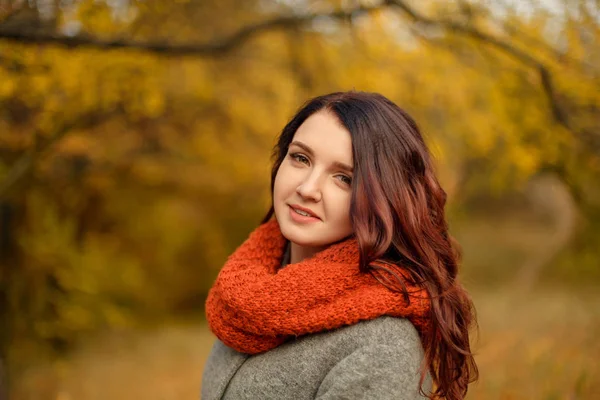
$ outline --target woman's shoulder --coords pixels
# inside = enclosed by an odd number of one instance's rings
[[[395,344],[399,342],[414,342],[421,343],[418,332],[414,325],[407,319],[403,318],[388,316],[381,316],[374,319],[361,321],[352,325],[339,328],[332,332],[346,335],[355,336],[359,340],[364,338],[367,343]]]
[[[363,396],[367,398],[396,398],[411,399],[422,398],[418,393],[420,374],[420,367],[424,354],[418,331],[408,319],[388,316],[383,316],[371,320],[363,321],[329,332],[332,336],[339,335],[338,340],[331,340],[342,345],[339,356],[328,370],[327,374],[320,385],[318,393],[324,398],[357,398]],[[431,389],[431,380],[427,374],[422,388],[428,393]]]
[[[417,356],[422,354],[422,346],[418,332],[414,325],[408,319],[389,316],[382,316],[374,319],[361,321],[351,325],[344,326],[331,330],[306,336],[297,340],[303,342],[304,346],[317,348],[332,347],[342,350],[343,353],[364,347],[380,346],[381,347],[391,346],[399,350],[403,349],[415,354]]]

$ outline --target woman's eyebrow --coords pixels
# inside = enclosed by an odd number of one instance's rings
[[[353,173],[353,167],[348,165],[344,163],[338,162],[337,161],[333,163],[333,167],[334,165],[335,167],[346,171],[350,173]]]
[[[310,156],[314,155],[314,153],[311,148],[307,145],[301,142],[297,141],[293,141],[289,144],[291,145],[295,145],[301,148],[306,151]]]
[[[307,145],[299,141],[292,141],[289,146],[294,145],[295,145],[301,148],[309,154],[309,155],[314,156],[314,153],[312,149]],[[353,172],[353,167],[347,164],[340,162],[337,161],[332,163],[333,166],[351,173]]]

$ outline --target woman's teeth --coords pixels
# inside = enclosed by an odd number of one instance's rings
[[[294,209],[295,212],[301,215],[306,216],[311,216],[311,215],[305,212],[300,210]]]

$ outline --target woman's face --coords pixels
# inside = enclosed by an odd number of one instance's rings
[[[317,252],[332,243],[349,236],[352,232],[350,217],[351,185],[353,160],[351,135],[329,111],[319,111],[308,118],[298,129],[278,170],[274,184],[274,211],[282,233],[292,244],[292,253],[295,247],[306,255]]]

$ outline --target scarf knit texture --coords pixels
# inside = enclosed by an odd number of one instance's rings
[[[359,272],[359,251],[356,239],[352,238],[333,244],[309,258],[280,268],[287,241],[281,232],[277,221],[273,219],[257,227],[243,244],[227,259],[207,297],[206,314],[211,331],[226,345],[242,353],[257,354],[274,348],[290,340],[303,335],[325,331],[386,315],[408,318],[423,337],[429,329],[429,301],[426,291],[410,283],[409,279],[403,280],[410,295],[408,303],[402,293],[388,289],[371,274]],[[409,275],[393,264],[399,276],[404,278]]]

